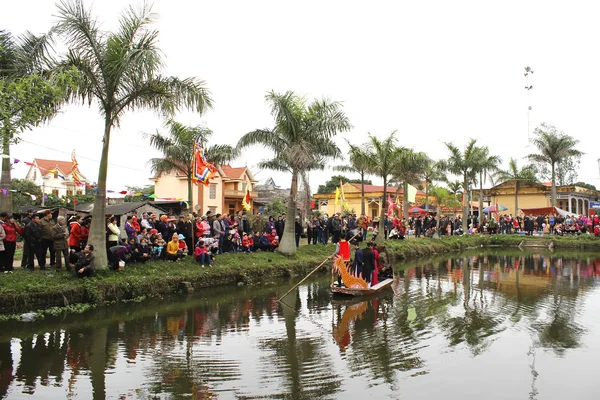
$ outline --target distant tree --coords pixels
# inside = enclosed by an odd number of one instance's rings
[[[28,195],[23,194],[27,193],[35,195],[42,195],[41,188],[30,181],[23,179],[12,179],[12,190],[16,190],[20,192],[14,193],[13,202],[13,209],[15,213],[21,212],[22,208],[29,205],[36,205],[37,198],[35,201]]]
[[[152,170],[157,176],[163,174],[178,172],[187,178],[188,194],[188,201],[191,208],[193,203],[192,181],[194,174],[193,168],[194,150],[194,143],[200,144],[206,154],[207,161],[217,164],[227,163],[236,157],[238,153],[236,149],[229,145],[214,145],[207,147],[208,138],[212,135],[212,130],[199,126],[187,126],[175,121],[168,121],[166,125],[169,134],[162,134],[158,132],[152,134],[144,133],[144,137],[149,139],[150,145],[164,154],[160,157],[152,158],[148,162]]]
[[[592,190],[597,190],[595,186],[591,184],[586,183],[581,181],[579,181],[572,184],[572,185],[580,187],[585,188]]]
[[[518,212],[518,194],[520,186],[524,184],[536,182],[535,170],[535,166],[530,164],[523,167],[519,168],[516,159],[510,158],[508,170],[499,170],[497,174],[498,179],[504,181],[514,181],[515,189],[515,208],[514,212],[516,216]]]
[[[335,191],[336,187],[339,187],[340,183],[340,179],[344,183],[351,183],[358,184],[362,183],[360,179],[350,179],[345,176],[341,175],[335,175],[330,178],[326,183],[318,187],[317,193],[322,194],[327,193],[331,193]],[[364,183],[371,185],[373,181],[369,180],[365,180]]]
[[[578,178],[578,171],[580,167],[580,156],[575,156],[573,157],[568,157],[558,162],[556,166],[556,182],[557,186],[572,185]],[[532,163],[535,165],[539,179],[543,181],[551,181],[552,175],[550,166],[546,163]]]
[[[401,153],[405,149],[397,145],[396,135],[397,131],[392,131],[389,136],[381,140],[369,133],[368,156],[370,158],[372,167],[371,173],[380,178],[383,182],[383,195],[381,201],[382,206],[381,208],[379,224],[378,228],[380,232],[384,232],[384,222],[388,207],[387,202],[387,185],[397,169]],[[379,244],[383,243],[384,235],[379,234],[376,240]]]
[[[125,196],[124,201],[127,202],[131,202],[142,201],[146,200],[151,201],[154,199],[147,197],[153,195],[155,189],[154,185],[146,185],[144,186],[126,186],[127,191],[133,193],[133,196]],[[142,194],[140,196],[136,196],[137,192]]]
[[[263,213],[264,216],[271,216],[271,215],[277,218],[279,216],[285,213],[286,213],[287,207],[285,203],[282,199],[278,198],[274,198],[271,202],[266,205],[265,206]]]
[[[424,152],[417,152],[411,149],[404,148],[399,151],[395,169],[393,172],[392,180],[402,184],[403,192],[403,218],[408,221],[409,216],[408,213],[409,208],[408,193],[408,185],[417,185],[423,178],[429,159]]]
[[[544,165],[550,168],[552,187],[551,197],[552,201],[552,206],[556,206],[557,165],[561,163],[565,164],[566,160],[573,159],[578,160],[583,153],[575,148],[579,141],[561,131],[558,131],[553,125],[542,123],[534,132],[535,136],[530,142],[538,149],[538,153],[528,155],[529,160],[536,163],[540,166]]]
[[[463,227],[463,231],[467,232],[467,220],[468,208],[467,199],[469,191],[470,183],[472,183],[481,163],[481,159],[483,154],[481,148],[477,146],[477,139],[471,139],[463,151],[452,143],[446,142],[445,144],[450,154],[444,161],[444,166],[447,171],[460,176],[463,180],[462,184],[464,192],[463,201],[463,216],[462,221]]]
[[[345,172],[360,174],[361,194],[361,215],[366,215],[366,203],[365,199],[364,186],[366,182],[365,177],[369,172],[370,166],[369,164],[370,160],[366,151],[364,150],[366,145],[358,146],[353,145],[348,141],[347,141],[350,148],[349,157],[349,165],[335,166],[334,170]]]

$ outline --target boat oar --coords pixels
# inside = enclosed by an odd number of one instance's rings
[[[314,269],[299,282],[291,288],[291,289],[278,299],[279,302],[291,292],[301,284],[311,275],[315,272],[329,260],[332,256],[328,256],[325,260]],[[354,239],[354,238],[358,236],[358,232],[349,240],[350,241]]]
[[[291,289],[278,299],[279,302],[291,292],[301,284],[311,275],[315,272],[327,262],[331,257],[332,256],[328,256],[325,260],[314,269],[308,274],[299,282],[291,288]]]

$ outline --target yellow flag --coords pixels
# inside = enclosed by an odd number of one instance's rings
[[[416,200],[417,188],[409,184],[407,184],[407,198],[409,202],[414,203]]]
[[[337,205],[338,205],[339,201],[340,192],[339,188],[336,187],[335,194],[335,199],[334,204]]]

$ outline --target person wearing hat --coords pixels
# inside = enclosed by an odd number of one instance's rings
[[[242,251],[247,253],[251,252],[251,247],[249,238],[247,233],[243,231],[242,236]]]
[[[182,234],[178,234],[178,243],[179,247],[178,254],[180,258],[181,259],[183,259],[187,254],[188,256],[188,247],[187,245],[185,236]]]
[[[295,237],[296,247],[299,247],[300,239],[303,232],[303,227],[300,221],[300,216],[296,216],[295,219],[295,226],[294,224],[295,230]]]

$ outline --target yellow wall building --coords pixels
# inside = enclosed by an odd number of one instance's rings
[[[381,213],[381,202],[383,195],[384,186],[370,185],[364,185],[366,213],[372,218],[378,217]],[[361,184],[349,183],[344,183],[342,186],[346,202],[350,211],[359,215],[361,211]],[[342,212],[341,198],[338,205],[335,205],[335,191],[330,193],[316,194],[314,196],[318,210],[328,215],[332,215],[338,212]],[[398,198],[402,203],[403,192],[402,188],[388,186],[386,191],[395,203]],[[420,204],[424,202],[425,198],[425,193],[419,190],[416,196],[416,203]]]
[[[251,196],[251,212],[255,213],[253,200],[258,196],[253,186],[257,183],[247,166],[234,168],[229,165],[218,165],[215,178],[210,180],[209,186],[201,184],[192,187],[193,191],[193,210],[203,213],[210,210],[214,213],[233,213],[243,209],[242,200],[249,187]],[[155,193],[157,198],[179,198],[188,199],[187,177],[179,172],[152,178],[155,183]]]
[[[589,211],[590,201],[597,201],[600,196],[600,192],[595,190],[570,185],[557,187],[557,207],[566,211],[571,214],[588,214]],[[518,209],[551,207],[551,183],[546,183],[522,184],[519,186],[518,197]],[[515,180],[503,182],[489,189],[484,189],[484,202],[492,205],[497,204],[504,206],[508,208],[503,214],[519,215],[515,209]]]

